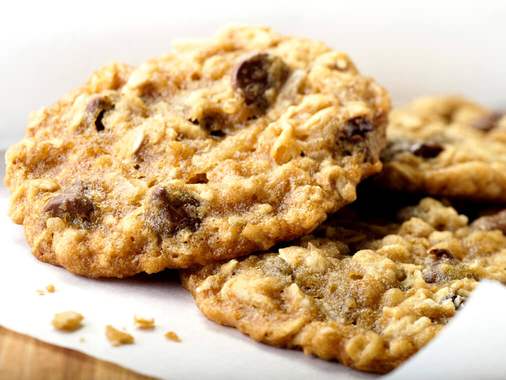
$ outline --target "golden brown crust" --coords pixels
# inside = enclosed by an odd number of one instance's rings
[[[241,260],[232,260],[224,264],[215,264],[182,273],[183,283],[192,293],[200,310],[210,319],[222,324],[235,327],[256,340],[275,346],[301,349],[324,359],[335,360],[360,370],[383,373],[395,368],[431,340],[463,304],[480,279],[487,278],[506,282],[506,237],[498,230],[483,230],[469,225],[466,217],[430,198],[426,198],[417,206],[404,209],[399,213],[401,224],[369,224],[359,220],[355,226],[348,216],[325,223],[318,232],[322,236],[303,238],[300,244],[281,249],[277,252],[251,256]]]
[[[28,241],[38,259],[62,266],[75,273],[95,277],[103,276],[122,277],[141,272],[153,273],[168,268],[181,268],[244,255],[309,233],[331,213],[355,199],[355,187],[363,178],[380,170],[379,153],[385,143],[385,125],[390,103],[386,92],[369,78],[361,76],[346,55],[331,50],[322,43],[279,35],[266,28],[237,27],[228,29],[209,41],[179,45],[174,52],[134,68],[119,64],[110,65],[95,73],[85,86],[32,116],[25,139],[8,151],[6,184],[13,193],[10,213],[15,222],[24,225]]]
[[[379,178],[380,183],[385,187],[401,191],[407,191],[484,201],[506,202],[506,117],[465,99],[456,97],[427,97],[419,99],[405,107],[392,111],[388,128],[389,145],[383,154],[384,169]]]

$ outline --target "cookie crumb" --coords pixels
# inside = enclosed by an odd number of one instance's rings
[[[82,327],[82,322],[84,318],[81,314],[73,311],[66,311],[64,312],[56,313],[52,321],[54,328],[58,330],[70,332],[75,331]]]
[[[49,293],[54,293],[56,290],[55,286],[53,284],[49,284],[44,288],[46,289],[37,289],[36,291],[38,295],[45,295]]]
[[[155,328],[155,322],[154,318],[151,318],[151,319],[135,316],[134,319],[135,324],[138,329],[146,330],[150,330]]]
[[[106,325],[106,336],[112,346],[117,346],[129,344],[133,344],[134,342],[134,337],[131,335],[125,332],[119,330],[110,325]]]
[[[173,331],[169,331],[164,334],[164,335],[167,339],[176,342],[181,342],[181,340],[179,336]]]

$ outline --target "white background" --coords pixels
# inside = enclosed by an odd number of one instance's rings
[[[3,3],[0,13],[0,149],[21,137],[28,112],[54,101],[67,91],[83,82],[92,71],[103,64],[116,60],[134,64],[167,51],[173,38],[207,36],[226,23],[247,23],[271,25],[279,31],[316,38],[325,41],[337,49],[348,52],[363,71],[374,76],[391,91],[394,102],[400,103],[419,95],[441,93],[462,93],[492,106],[505,106],[504,95],[506,87],[506,2],[467,0],[453,1],[429,0],[403,1],[345,0],[328,1],[308,0],[194,1],[188,0],[166,1],[104,1],[89,0],[85,1],[11,1]]]

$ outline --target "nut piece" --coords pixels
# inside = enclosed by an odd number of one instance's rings
[[[56,313],[54,316],[52,323],[55,329],[70,332],[75,331],[82,327],[82,322],[84,318],[81,314],[73,311],[64,311],[66,312]]]
[[[239,63],[236,67],[233,74],[233,82],[236,88],[238,88],[244,98],[246,104],[254,109],[259,113],[264,113],[267,109],[274,101],[280,89],[288,78],[289,70],[288,66],[278,57],[265,53],[257,53],[248,57]]]
[[[164,334],[164,335],[167,339],[176,342],[181,342],[181,340],[179,336],[174,332],[173,331],[169,331]]]
[[[106,325],[106,336],[112,346],[118,346],[122,345],[133,344],[134,342],[134,337],[131,335],[125,332],[119,330],[110,325]]]
[[[147,330],[154,329],[155,327],[155,321],[153,318],[149,319],[136,316],[134,318],[134,322],[137,328],[140,329]]]
[[[168,190],[161,187],[154,190],[149,203],[146,217],[146,221],[153,231],[162,237],[173,235],[179,231],[187,228],[194,232],[199,228],[201,221],[199,213],[200,202],[190,194],[179,190]]]

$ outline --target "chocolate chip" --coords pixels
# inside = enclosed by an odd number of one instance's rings
[[[428,159],[437,157],[445,148],[440,144],[435,142],[424,142],[422,143],[417,143],[413,144],[410,148],[410,152],[416,156]]]
[[[504,114],[497,112],[492,112],[478,119],[472,123],[473,127],[484,132],[488,132],[492,130],[497,127],[497,124]]]
[[[367,135],[374,130],[374,124],[368,119],[364,117],[355,117],[346,121],[339,133],[337,140],[339,147],[339,151],[346,156],[351,156],[355,152],[361,154],[364,162],[375,162],[378,158],[376,153],[372,153],[370,148],[367,143]]]
[[[358,142],[364,140],[368,133],[372,132],[374,129],[374,127],[370,120],[364,117],[355,117],[350,119],[345,123],[344,130],[344,134],[347,139],[354,142]]]
[[[453,257],[450,251],[446,249],[442,248],[432,248],[427,252],[431,255],[437,260],[452,259]]]
[[[150,228],[160,236],[164,237],[173,235],[179,231],[185,229],[192,231],[196,231],[199,227],[201,222],[200,215],[200,202],[193,196],[181,190],[170,190],[160,187],[153,191],[147,208],[146,221]]]
[[[233,73],[233,82],[236,88],[238,88],[244,98],[246,105],[250,106],[260,113],[266,112],[266,110],[275,99],[279,90],[288,78],[289,70],[288,66],[279,58],[267,53],[257,53],[241,61],[236,67]],[[267,94],[269,90],[273,90],[271,94]]]
[[[198,125],[207,131],[211,136],[216,137],[222,137],[226,134],[223,131],[228,127],[228,123],[227,119],[220,110],[209,110],[204,112],[201,118],[197,119],[192,119],[190,120],[193,124]]]
[[[414,142],[403,140],[396,140],[394,141],[390,141],[386,147],[381,154],[382,161],[387,162],[392,160],[396,156],[401,153],[408,152],[420,157],[428,159],[437,157],[445,148],[440,144],[435,142]]]
[[[222,131],[211,131],[210,134],[213,137],[217,138],[221,138],[225,136],[225,133]]]
[[[65,192],[64,192],[50,199],[44,208],[44,212],[45,212],[52,217],[58,217],[71,224],[85,224],[91,222],[92,217],[95,207],[93,203],[84,193],[81,189],[75,188]]]
[[[94,97],[88,104],[86,108],[86,121],[88,125],[94,125],[94,126],[98,132],[105,130],[105,127],[103,123],[103,120],[105,113],[113,108],[113,104],[111,103],[109,99],[102,97]]]
[[[493,215],[485,216],[481,217],[475,220],[471,225],[473,228],[481,230],[500,230],[504,234],[506,234],[506,210],[503,210]]]

